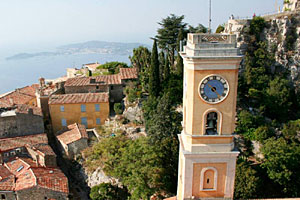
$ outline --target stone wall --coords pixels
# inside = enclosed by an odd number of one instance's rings
[[[3,195],[5,195],[5,200],[16,200],[16,197],[14,192],[12,191],[1,191],[0,193],[0,199],[4,199],[2,198],[1,197]]]
[[[81,139],[76,141],[72,143],[68,144],[68,152],[65,153],[71,158],[74,158],[75,155],[80,154],[80,152],[84,149],[88,147],[88,142],[87,138],[83,138]]]
[[[110,98],[110,102],[112,103],[121,102],[124,97],[123,92],[123,85],[110,85],[109,92]]]
[[[27,135],[44,133],[44,127],[43,118],[42,116],[31,114],[33,113],[25,114],[18,113],[14,116],[0,117],[0,138],[14,137]]]
[[[43,200],[48,199],[63,200],[67,200],[68,198],[68,194],[54,191],[38,187],[34,187],[32,188],[21,190],[16,192],[17,198],[17,200]]]
[[[65,86],[65,92],[66,94],[79,93],[93,93],[104,92],[108,92],[109,90],[108,85],[97,85],[99,86],[94,85],[90,85],[88,86]]]

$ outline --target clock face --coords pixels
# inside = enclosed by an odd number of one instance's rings
[[[229,91],[229,87],[227,81],[223,78],[217,75],[210,75],[201,81],[199,90],[200,96],[203,100],[209,103],[214,104],[218,103],[224,100],[227,96]]]

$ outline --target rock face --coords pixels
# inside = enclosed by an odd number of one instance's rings
[[[86,182],[91,189],[94,186],[98,185],[102,183],[107,183],[118,184],[119,182],[118,180],[112,177],[107,176],[99,166],[93,173],[89,174],[82,169],[82,176],[85,178]],[[87,174],[89,175],[86,175]]]
[[[283,66],[290,71],[290,77],[294,84],[299,87],[300,83],[300,40],[299,34],[300,34],[300,12],[282,12],[284,13],[275,14],[271,16],[262,16],[267,21],[267,27],[262,35],[269,44],[270,52],[274,52],[275,56],[276,64]],[[242,29],[249,28],[250,24],[249,20],[230,19],[226,25],[225,33],[237,34],[239,36],[238,41],[238,45],[241,49],[241,52],[244,53],[247,48],[247,43],[245,40],[246,34],[245,36]]]

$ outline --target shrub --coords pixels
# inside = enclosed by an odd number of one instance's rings
[[[114,106],[114,110],[117,115],[118,113],[118,115],[123,113],[123,107],[121,103],[115,103]]]

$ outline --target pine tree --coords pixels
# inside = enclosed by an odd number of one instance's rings
[[[158,55],[157,44],[156,40],[154,40],[151,57],[151,64],[149,82],[149,92],[150,96],[158,97],[160,92],[160,84],[159,67],[159,62]]]
[[[176,70],[178,75],[182,78],[183,76],[183,60],[181,56],[178,54],[180,53],[178,53],[176,61]],[[182,28],[179,32],[177,40],[177,52],[180,52],[180,41],[181,41],[184,39],[183,32]]]

